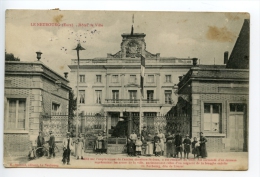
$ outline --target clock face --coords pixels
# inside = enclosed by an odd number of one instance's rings
[[[129,57],[134,58],[139,56],[140,54],[140,46],[138,42],[134,40],[130,41],[126,46],[126,57]]]
[[[133,53],[131,54],[136,53],[137,53],[137,45],[129,47],[129,53]]]

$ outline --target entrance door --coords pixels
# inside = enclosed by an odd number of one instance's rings
[[[231,141],[230,148],[231,151],[243,151],[244,149],[245,137],[245,133],[244,135],[245,129],[244,116],[245,115],[241,114],[230,115],[229,117],[229,121],[230,137]]]

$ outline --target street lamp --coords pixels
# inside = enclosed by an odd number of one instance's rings
[[[77,67],[77,100],[76,109],[77,107],[76,112],[76,120],[77,118],[76,125],[76,137],[78,134],[78,110],[79,94],[79,52],[80,50],[84,50],[86,49],[82,47],[80,43],[78,43],[76,48],[72,50],[76,50],[77,52],[77,60],[78,58]]]

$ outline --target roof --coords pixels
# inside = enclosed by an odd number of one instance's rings
[[[249,69],[249,59],[250,53],[249,55],[250,31],[250,21],[249,19],[245,19],[238,37],[230,56],[226,66],[228,68],[248,69]]]
[[[35,74],[40,74],[50,79],[55,81],[60,80],[64,86],[70,89],[69,85],[68,87],[69,80],[68,80],[51,69],[45,65],[41,62],[40,61],[32,62],[13,61],[5,61],[5,75],[10,74],[22,75],[26,75],[30,74],[31,75]]]

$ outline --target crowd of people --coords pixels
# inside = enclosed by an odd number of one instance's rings
[[[36,147],[34,147],[29,151],[29,155],[28,156],[30,160],[44,156],[48,156],[48,159],[55,158],[56,154],[55,152],[59,150],[55,142],[55,137],[52,132],[51,130],[49,133],[49,140],[46,142],[41,132],[40,131],[36,141]],[[63,139],[62,144],[63,149],[62,160],[63,164],[67,164],[70,165],[70,160],[71,152],[73,151],[75,155],[77,160],[80,159],[85,159],[83,158],[84,150],[84,145],[85,143],[84,138],[80,132],[78,136],[72,139],[72,136],[70,132],[67,132],[67,136]]]
[[[155,133],[155,136],[152,136],[150,132],[148,132],[145,126],[144,126],[139,137],[133,130],[128,139],[127,144],[127,152],[128,156],[136,156],[140,157],[140,155],[151,156],[153,155],[158,156],[164,156],[176,158],[184,158],[189,158],[189,154],[192,153],[194,158],[199,157],[206,158],[207,156],[206,144],[207,140],[203,135],[203,132],[200,132],[199,142],[195,136],[192,141],[189,137],[189,133],[183,138],[179,130],[177,133],[170,132],[165,136],[161,129]]]
[[[141,155],[148,156],[163,156],[177,158],[184,158],[189,158],[189,154],[192,153],[194,158],[202,157],[203,158],[207,157],[207,153],[206,146],[207,139],[203,136],[203,132],[200,132],[199,141],[195,136],[192,141],[189,137],[189,133],[183,138],[179,130],[177,133],[170,132],[165,136],[161,128],[158,133],[157,131],[154,136],[149,132],[147,130],[145,125],[139,136],[133,129],[132,133],[128,137],[126,146],[128,157],[136,156],[140,157]],[[69,132],[67,132],[67,136],[63,139],[62,144],[63,149],[62,160],[63,164],[67,164],[70,165],[70,159],[72,150],[77,160],[84,159],[83,155],[84,155],[85,140],[80,132],[77,137],[72,138],[72,134]],[[55,142],[55,137],[51,130],[49,133],[49,140],[46,142],[40,131],[37,140],[37,147],[33,148],[29,153],[29,159],[33,159],[37,157],[48,156],[48,158],[55,158],[55,150],[58,149]],[[100,132],[96,138],[94,145],[94,151],[98,154],[106,153],[107,149],[107,143],[106,132]],[[48,144],[48,147],[44,145]]]

